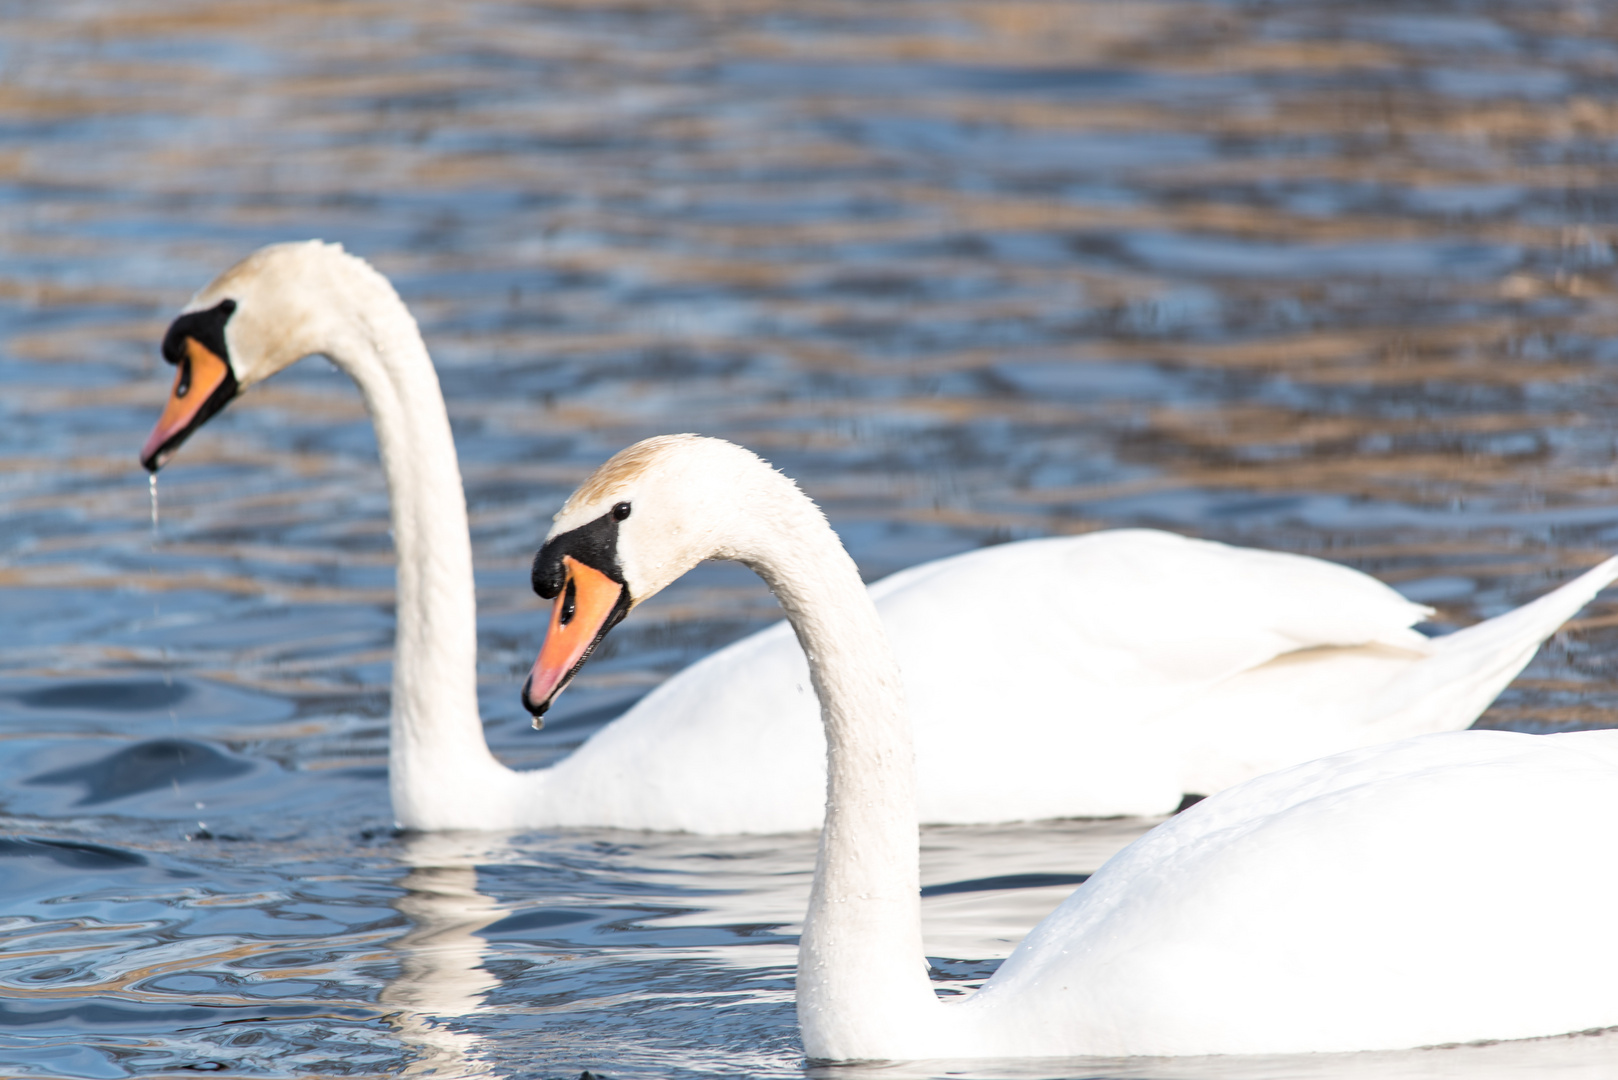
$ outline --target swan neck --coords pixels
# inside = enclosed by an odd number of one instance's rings
[[[826,732],[828,761],[827,803],[811,897],[800,945],[796,1004],[807,1053],[813,1059],[839,1060],[899,1057],[940,1006],[927,977],[920,920],[919,857],[913,738],[900,672],[879,617],[854,564],[817,508],[794,487],[792,492],[807,510],[775,535],[792,550],[766,551],[746,560],[768,582],[786,612],[807,657]]]
[[[380,280],[365,301],[350,312],[349,332],[326,354],[358,383],[373,424],[387,484],[396,557],[396,627],[390,731],[390,782],[395,816],[403,827],[429,829],[463,825],[453,804],[471,796],[491,768],[500,769],[487,748],[477,707],[475,590],[465,499],[449,420],[436,373],[413,317],[389,286]]]

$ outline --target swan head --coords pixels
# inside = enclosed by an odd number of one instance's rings
[[[523,691],[523,704],[536,719],[544,714],[603,638],[633,608],[706,559],[735,559],[752,565],[769,544],[771,532],[787,526],[806,507],[824,524],[817,508],[788,479],[750,451],[720,439],[684,434],[650,438],[621,451],[595,471],[563,506],[533,564],[532,582],[535,593],[554,602],[546,640]]]
[[[162,356],[178,370],[166,407],[139,454],[142,465],[155,474],[189,436],[246,389],[312,353],[326,352],[356,330],[341,318],[342,299],[356,287],[393,289],[379,273],[338,245],[315,240],[267,245],[231,267],[198,292],[169,327],[162,342]]]

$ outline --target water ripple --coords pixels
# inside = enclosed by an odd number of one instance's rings
[[[543,626],[525,571],[551,511],[591,467],[634,438],[694,429],[755,445],[820,498],[867,576],[1003,540],[1140,524],[1330,557],[1364,568],[1438,609],[1437,630],[1503,611],[1618,548],[1613,473],[1618,22],[1599,5],[1488,0],[1455,6],[1145,0],[720,0],[296,4],[88,0],[0,7],[0,581],[0,867],[0,1058],[14,1076],[578,1076],[803,1075],[791,1010],[791,970],[814,846],[810,837],[709,840],[589,832],[508,837],[396,837],[384,781],[393,590],[386,496],[358,392],[318,359],[276,378],[213,422],[162,477],[155,537],[147,481],[133,459],[170,382],[155,345],[190,292],[259,243],[321,235],[375,261],[415,310],[440,369],[468,489],[479,585],[482,705],[493,747],[515,765],[552,761],[686,662],[776,617],[774,601],[745,570],[707,565],[647,605],[604,648],[543,733],[531,732],[516,695]],[[1144,823],[1097,822],[926,831],[927,944],[941,993],[976,986],[1033,922]],[[1611,1050],[1592,1038],[1319,1061],[923,1064],[882,1075],[1076,1076],[1603,1075]],[[1602,600],[1548,647],[1481,722],[1537,732],[1613,723],[1618,609]]]

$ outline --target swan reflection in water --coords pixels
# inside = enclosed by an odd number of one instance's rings
[[[521,835],[465,833],[406,834],[397,841],[397,858],[407,869],[396,883],[405,892],[390,904],[410,925],[392,944],[398,973],[379,996],[393,1029],[416,1057],[404,1075],[450,1077],[498,1076],[542,1062],[559,1073],[697,1069],[702,1048],[717,1028],[757,1075],[799,1075],[802,1058],[793,1030],[791,976],[817,841],[812,832],[760,837],[706,837],[599,830],[562,830]],[[927,829],[923,845],[926,932],[941,992],[969,993],[1029,928],[1081,878],[1151,824],[1141,818]],[[495,923],[531,914],[586,914],[588,921],[542,930],[543,943],[518,931],[489,934]],[[475,1032],[515,1012],[554,1017],[523,1038],[504,1024],[498,1044]],[[634,1047],[602,1060],[598,1028],[604,1021],[635,1031]],[[505,957],[526,961],[507,972],[504,988],[491,963]],[[602,959],[610,957],[619,977],[599,980]],[[594,967],[599,981],[579,982],[582,967]],[[535,965],[536,947],[550,962]]]
[[[494,1075],[493,1068],[479,1057],[480,1036],[456,1028],[454,1020],[476,1013],[500,980],[485,968],[487,942],[477,933],[508,914],[495,899],[478,890],[478,865],[503,859],[512,851],[508,836],[501,834],[455,833],[411,833],[401,838],[400,860],[411,869],[397,883],[407,892],[391,905],[409,921],[409,930],[391,946],[398,955],[399,975],[383,990],[379,1001],[392,1011],[389,1021],[418,1056],[401,1076],[474,1077]]]

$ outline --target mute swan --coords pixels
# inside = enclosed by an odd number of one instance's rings
[[[1514,613],[1433,641],[1409,628],[1429,612],[1363,574],[1315,559],[1234,548],[1143,529],[995,546],[916,567],[871,586],[917,704],[922,819],[958,823],[1172,812],[1186,792],[1208,794],[1242,779],[1341,749],[1468,725],[1526,663],[1543,639],[1618,573],[1610,562]],[[465,506],[454,446],[437,377],[414,320],[385,278],[338,246],[313,241],[264,247],[202,289],[167,331],[162,353],[179,368],[173,393],[140,458],[155,472],[190,434],[239,393],[309,354],[323,353],[358,382],[374,425],[389,489],[399,570],[389,776],[396,820],[410,829],[517,828],[578,824],[720,833],[816,829],[822,815],[824,743],[802,656],[784,623],[752,635],[680,672],[554,767],[519,774],[498,763],[485,746],[476,700],[474,587]],[[998,715],[996,740],[977,738],[979,717]]]
[[[856,568],[815,504],[754,454],[726,442],[686,435],[650,439],[619,453],[567,501],[534,563],[535,591],[556,599],[548,635],[523,696],[534,713],[549,705],[615,618],[706,558],[737,559],[765,579],[785,610],[808,661],[826,732],[829,776],[820,849],[800,944],[796,1008],[808,1057],[823,1060],[1105,1055],[1169,1055],[1362,1050],[1544,1035],[1618,1024],[1618,926],[1603,911],[1618,886],[1618,730],[1543,736],[1484,731],[1435,734],[1329,757],[1242,783],[1195,806],[1125,848],[1030,933],[981,990],[961,1003],[940,1002],[929,984],[921,939],[916,782],[905,682]],[[980,742],[998,739],[997,715],[982,715]]]

